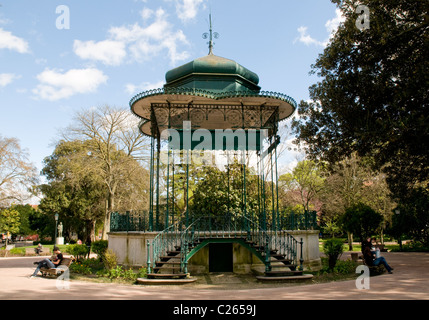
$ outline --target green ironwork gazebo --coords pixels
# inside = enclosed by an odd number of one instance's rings
[[[131,111],[141,119],[140,130],[151,139],[150,158],[150,190],[148,231],[159,232],[154,241],[147,241],[148,277],[185,277],[188,272],[187,266],[190,258],[208,243],[238,243],[250,251],[265,264],[266,276],[303,274],[297,264],[302,268],[302,242],[295,239],[281,227],[279,211],[277,148],[280,142],[279,123],[292,115],[297,105],[294,99],[284,94],[260,90],[258,75],[234,61],[213,54],[213,33],[210,25],[209,54],[167,72],[166,83],[163,88],[142,92],[130,100]],[[194,187],[207,179],[207,168],[211,168],[221,176],[220,184],[228,198],[217,201],[217,192],[206,196],[220,205],[210,209],[198,207],[195,199],[204,200]],[[275,261],[289,270],[278,274],[271,269]],[[234,196],[236,207],[231,205]],[[299,249],[301,257],[298,262]]]

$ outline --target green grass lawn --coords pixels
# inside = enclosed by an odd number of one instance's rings
[[[397,244],[389,244],[384,246],[390,251],[393,249],[399,249],[399,245]],[[357,243],[354,243],[353,246],[353,252],[360,252],[361,250],[361,245]],[[320,252],[323,252],[323,245],[325,241],[326,240],[319,240],[319,248]],[[348,243],[344,243],[343,247],[343,251],[346,252],[350,251]]]
[[[28,246],[15,248],[11,250],[10,251],[11,254],[21,255],[25,255],[25,249],[28,248],[35,248],[38,246],[36,245],[31,245],[33,246]],[[62,253],[67,253],[67,245],[57,245]],[[54,245],[43,245],[43,248],[49,248],[51,253],[53,253],[53,249]]]

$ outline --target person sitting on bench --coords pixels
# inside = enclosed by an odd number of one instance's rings
[[[53,268],[54,268],[58,267],[61,263],[63,259],[63,255],[58,247],[54,247],[54,249],[53,250],[56,256],[55,259],[54,258],[52,262],[49,258],[48,260],[47,258],[39,262],[34,262],[34,264],[37,264],[37,268],[36,269],[32,275],[31,278],[36,277],[38,273],[42,267]]]
[[[37,255],[41,255],[39,254],[42,253],[43,249],[43,247],[41,243],[39,243],[37,248],[35,248],[35,251]]]
[[[377,266],[381,264],[384,265],[389,274],[392,274],[393,268],[389,266],[385,258],[381,256],[377,257],[375,256],[374,251],[371,251],[371,239],[370,237],[367,241],[362,244],[362,250],[363,256],[365,263],[368,267]]]

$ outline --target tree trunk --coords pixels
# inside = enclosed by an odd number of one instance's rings
[[[348,232],[348,237],[349,251],[353,251],[353,234]]]
[[[106,210],[104,220],[103,234],[102,238],[103,240],[107,240],[108,238],[108,234],[110,231],[110,215],[112,211],[113,213],[114,207],[114,194],[113,192],[109,192],[108,198],[106,201]]]

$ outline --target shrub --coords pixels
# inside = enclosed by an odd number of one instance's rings
[[[83,244],[79,245],[80,244],[76,244],[72,245],[69,245],[67,249],[67,252],[76,257],[77,260],[81,260],[86,256],[89,254],[89,250],[87,246]]]
[[[92,273],[92,271],[90,267],[80,262],[76,262],[72,264],[71,263],[70,268],[69,266],[71,272],[87,275]]]
[[[343,242],[342,240],[333,238],[334,239],[329,239],[324,243],[323,248],[324,253],[328,256],[329,262],[329,267],[332,271],[334,269],[338,259],[343,252]]]
[[[121,266],[116,266],[116,267],[109,270],[103,275],[106,276],[112,280],[113,279],[121,279],[135,281],[139,276],[139,274],[135,273],[131,268],[127,269],[125,269]]]
[[[112,250],[108,249],[107,249],[103,257],[103,262],[104,264],[106,269],[110,270],[116,267],[117,265],[117,259],[116,255]]]
[[[91,244],[91,248],[92,252],[96,253],[100,259],[101,260],[102,260],[106,251],[108,247],[108,241],[106,240],[98,240],[100,241],[95,241]]]

